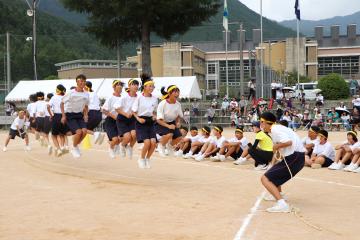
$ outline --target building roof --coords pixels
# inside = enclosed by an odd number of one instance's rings
[[[346,36],[339,36],[339,40],[335,41],[330,37],[332,36],[324,36],[321,41],[316,41],[318,42],[318,46],[319,48],[336,47],[360,47],[360,35],[357,35],[356,39],[352,40],[350,39]],[[316,38],[312,37],[311,40],[316,40]]]

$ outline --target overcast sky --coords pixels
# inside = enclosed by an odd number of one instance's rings
[[[342,16],[349,15],[358,11],[360,11],[360,0],[299,0],[300,2],[301,18],[305,20],[317,20],[334,17],[335,16]],[[294,6],[295,0],[263,0],[263,15],[268,18],[274,20],[280,21],[284,20],[295,19]],[[260,0],[239,0],[248,7],[256,12],[260,13]]]

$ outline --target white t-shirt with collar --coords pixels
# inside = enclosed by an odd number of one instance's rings
[[[168,123],[171,122],[175,121],[178,117],[183,118],[183,114],[181,106],[181,105],[177,100],[175,104],[171,104],[165,99],[159,103],[157,110],[157,119],[159,120],[161,119]]]
[[[293,143],[288,147],[279,149],[280,153],[285,157],[289,156],[295,152],[305,152],[305,150],[303,145],[298,135],[292,130],[291,129],[281,125],[275,124],[271,127],[271,131],[269,134],[271,137],[274,144],[283,143],[290,141]]]

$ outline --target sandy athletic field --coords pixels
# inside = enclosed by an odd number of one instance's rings
[[[252,165],[236,166],[230,161],[219,163],[208,161],[200,162],[179,158],[160,158],[156,152],[150,170],[138,169],[136,161],[138,154],[137,149],[133,160],[116,158],[112,160],[107,156],[107,143],[83,152],[82,158],[75,160],[69,154],[59,158],[49,157],[38,142],[30,142],[33,150],[27,154],[23,149],[23,143],[18,139],[9,143],[7,153],[0,151],[0,239],[13,240],[24,240],[71,239],[82,240],[103,239],[214,239],[218,240],[229,239],[291,239],[295,240],[312,239],[359,239],[358,231],[360,212],[360,174],[338,171],[305,169],[283,188],[294,208],[294,212],[290,214],[271,214],[263,211],[274,203],[261,200],[264,190],[260,183],[261,172],[255,172]],[[345,132],[330,133],[330,140],[334,145],[345,140]],[[0,143],[3,147],[6,132],[1,132]],[[253,132],[244,134],[252,142],[254,137]],[[231,137],[233,130],[225,130],[225,137]],[[304,131],[298,134],[304,137]]]

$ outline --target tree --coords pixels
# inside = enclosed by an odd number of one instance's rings
[[[65,6],[71,10],[89,14],[89,22],[85,29],[86,31],[95,35],[103,44],[112,48],[116,48],[118,43],[141,42],[142,60],[141,58],[142,67],[142,71],[151,75],[150,34],[154,33],[161,37],[168,39],[175,34],[183,34],[192,26],[198,25],[207,20],[216,13],[221,4],[219,0],[122,0],[62,0]]]
[[[296,85],[298,83],[297,80],[297,71],[295,71],[288,73],[287,80],[287,81],[290,87],[291,86]],[[301,83],[307,83],[312,81],[309,77],[301,75],[300,74],[299,81]]]
[[[347,82],[339,75],[334,73],[326,76],[320,79],[318,83],[318,88],[322,90],[322,95],[326,98],[324,99],[334,100],[343,99],[349,97],[349,87]]]

